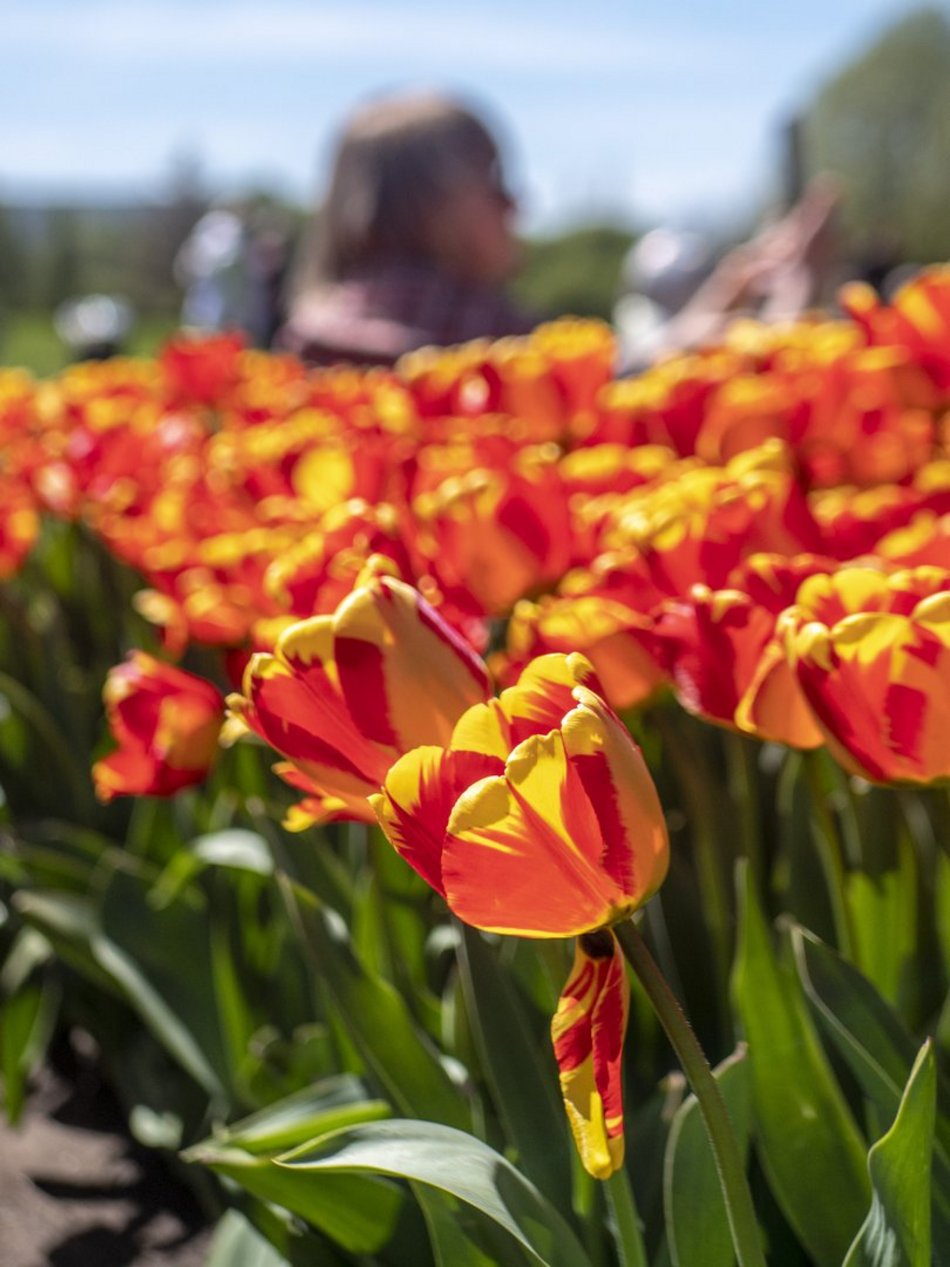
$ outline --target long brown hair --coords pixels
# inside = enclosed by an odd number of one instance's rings
[[[432,256],[431,234],[433,218],[446,195],[467,179],[497,179],[498,151],[494,139],[479,118],[456,101],[433,94],[415,93],[375,100],[356,111],[339,138],[326,199],[309,226],[294,289],[297,294],[343,278],[369,264],[396,257],[426,259]]]

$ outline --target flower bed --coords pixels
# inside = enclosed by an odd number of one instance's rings
[[[233,337],[172,340],[157,360],[81,364],[42,384],[17,371],[0,371],[0,695],[0,779],[4,792],[0,1030],[7,1115],[16,1120],[29,1076],[57,1024],[93,1030],[139,1139],[183,1154],[226,1208],[214,1261],[259,1251],[280,1262],[659,1264],[794,1262],[877,1264],[890,1244],[912,1263],[950,1261],[950,1121],[944,1112],[950,946],[946,722],[950,701],[950,271],[930,270],[885,305],[860,287],[843,294],[845,317],[774,328],[739,322],[722,344],[616,381],[611,332],[597,322],[556,321],[526,338],[415,353],[391,371],[306,370],[293,359],[245,350]]]

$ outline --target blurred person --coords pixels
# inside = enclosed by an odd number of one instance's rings
[[[411,93],[376,100],[358,110],[345,125],[337,147],[326,200],[314,220],[296,277],[292,277],[288,320],[278,339],[281,345],[312,363],[391,364],[402,354],[425,345],[449,345],[484,336],[493,338],[528,332],[535,323],[506,297],[502,288],[519,265],[519,251],[513,228],[514,202],[503,180],[498,146],[483,121],[458,102],[435,94]]]
[[[291,254],[291,233],[287,217],[277,208],[264,206],[257,209],[249,219],[244,262],[244,281],[245,287],[243,325],[253,346],[264,349],[270,348],[285,318],[285,293]]]
[[[121,353],[135,323],[135,315],[131,304],[121,296],[102,294],[90,294],[65,300],[56,309],[53,319],[54,327],[59,337],[67,347],[74,361],[104,360]]]
[[[633,246],[624,264],[622,278],[623,291],[614,310],[621,348],[622,370],[641,370],[663,355],[696,348],[720,340],[729,322],[743,315],[774,323],[794,321],[815,305],[831,302],[838,281],[837,186],[830,178],[818,177],[808,186],[798,203],[776,222],[767,226],[749,241],[728,251],[715,265],[711,244],[695,234],[669,229],[654,229]]]
[[[236,209],[226,204],[218,204],[211,207],[197,222],[176,255],[173,267],[175,279],[184,292],[181,319],[184,326],[203,331],[217,331],[243,327],[245,323],[246,289],[245,261],[246,233],[243,219]]]

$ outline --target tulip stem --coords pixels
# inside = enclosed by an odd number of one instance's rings
[[[629,1177],[625,1169],[621,1167],[604,1183],[608,1206],[611,1212],[614,1226],[615,1242],[617,1246],[621,1267],[649,1267],[639,1219]]]
[[[811,798],[815,840],[820,864],[824,874],[839,951],[846,958],[853,959],[853,941],[850,917],[845,896],[845,879],[844,852],[840,834],[830,805],[818,753],[808,751],[803,754],[803,767]]]
[[[698,1102],[715,1159],[739,1267],[765,1267],[758,1223],[746,1177],[744,1160],[736,1140],[725,1104],[702,1049],[679,1003],[657,965],[641,934],[631,921],[626,921],[613,927],[626,958],[644,989],[674,1049]]]

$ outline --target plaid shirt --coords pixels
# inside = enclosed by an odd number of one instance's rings
[[[298,301],[278,338],[279,345],[315,366],[344,361],[363,365],[392,364],[403,354],[426,345],[446,346],[482,337],[496,338],[529,332],[536,323],[496,289],[465,284],[422,262],[394,261],[333,284]]]

